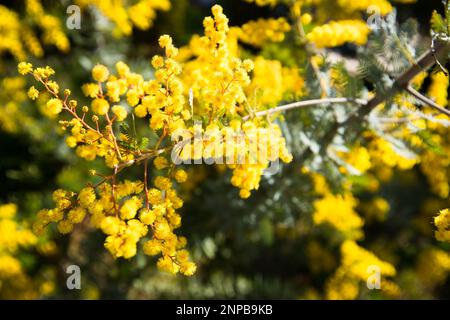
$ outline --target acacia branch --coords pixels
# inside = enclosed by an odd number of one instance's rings
[[[356,121],[362,117],[367,115],[376,107],[402,90],[407,90],[410,85],[410,83],[418,74],[434,65],[439,57],[443,56],[449,47],[449,43],[443,42],[437,42],[435,47],[426,52],[406,71],[396,80],[391,88],[385,93],[377,93],[366,105],[362,107],[360,111],[350,116],[344,121],[340,123],[335,123],[326,133],[323,137],[323,148],[326,149],[333,139],[341,127]],[[303,153],[302,158],[306,158],[312,152],[309,148]]]
[[[406,91],[416,98],[416,99],[425,104],[426,104],[435,109],[441,113],[445,114],[450,117],[450,111],[448,110],[436,103],[431,99],[420,93],[410,86],[406,87]]]
[[[435,48],[427,51],[406,71],[396,80],[390,90],[389,90],[384,94],[379,93],[373,98],[369,101],[364,111],[364,114],[367,114],[377,106],[396,94],[400,91],[404,90],[408,91],[408,87],[410,86],[410,82],[419,74],[423,71],[428,69],[436,63],[438,58],[443,55],[448,48],[450,44],[443,42],[436,42]]]
[[[247,120],[251,117],[257,117],[269,115],[275,113],[297,108],[330,103],[355,103],[363,106],[360,112],[352,116],[341,124],[346,124],[351,121],[355,120],[356,117],[367,115],[371,111],[380,104],[396,94],[400,91],[404,90],[415,96],[419,100],[427,104],[443,113],[449,115],[449,111],[436,104],[430,99],[422,95],[410,87],[410,83],[418,74],[434,65],[436,62],[436,57],[442,56],[444,52],[448,49],[449,44],[441,42],[437,42],[434,50],[431,49],[426,52],[406,71],[396,80],[391,88],[385,93],[378,93],[373,98],[368,101],[362,99],[340,98],[332,98],[316,99],[296,102],[266,110],[257,112],[252,115],[243,117],[243,121]],[[414,95],[410,90],[410,89],[414,90]]]
[[[251,115],[246,116],[242,118],[244,122],[251,117],[258,117],[270,115],[274,113],[281,112],[293,109],[317,105],[327,104],[350,103],[355,103],[361,105],[366,105],[367,101],[363,99],[357,99],[347,98],[330,98],[316,99],[301,101],[296,102],[280,106],[266,110],[257,112]]]

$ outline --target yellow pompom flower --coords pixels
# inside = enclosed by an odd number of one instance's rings
[[[46,105],[46,110],[49,114],[54,115],[61,113],[63,106],[63,104],[61,100],[57,98],[53,98],[49,100]]]
[[[161,35],[159,39],[159,44],[161,48],[165,48],[173,44],[172,39],[169,35]]]
[[[71,221],[67,220],[63,220],[59,222],[57,226],[58,230],[61,234],[67,234],[73,231],[73,225]]]
[[[188,176],[186,171],[181,169],[180,169],[176,171],[174,176],[176,181],[179,183],[183,183],[187,181]]]
[[[147,116],[148,112],[147,113],[147,109],[144,105],[140,104],[139,105],[138,104],[134,110],[135,115],[140,118],[143,118]]]
[[[315,211],[313,215],[313,221],[317,224],[328,223],[347,236],[354,239],[360,237],[362,233],[361,229],[364,223],[363,219],[354,211],[357,201],[351,194],[339,195],[327,194],[324,198],[315,201],[314,204]]]
[[[70,222],[74,224],[77,224],[82,222],[86,215],[86,210],[80,207],[77,207],[69,211],[67,217]]]
[[[122,61],[118,61],[115,66],[118,74],[120,75],[118,76],[124,77],[128,75],[130,71],[130,69],[127,64]]]
[[[117,217],[108,216],[103,219],[100,226],[103,232],[108,235],[115,235],[115,234],[119,233],[121,222]]]
[[[364,45],[367,41],[370,28],[363,21],[357,20],[342,20],[340,21],[332,21],[326,24],[314,27],[307,35],[307,39],[312,42],[318,47],[334,47],[342,45],[348,42],[358,45]]]
[[[159,176],[157,177],[156,177],[154,182],[155,186],[161,190],[167,190],[171,188],[172,186],[172,184],[169,178],[160,176]]]
[[[192,262],[186,261],[188,262],[183,262],[180,266],[180,271],[183,275],[187,276],[191,276],[196,272],[197,268],[196,264]]]
[[[154,165],[157,170],[161,170],[168,167],[168,162],[166,158],[161,156],[158,157],[157,156],[153,162]]]
[[[241,31],[239,34],[239,38],[242,42],[250,44],[257,47],[261,47],[265,44],[269,42],[280,42],[284,40],[286,32],[290,31],[291,27],[285,18],[279,18],[277,19],[272,18],[268,19],[260,19],[253,21],[248,22],[241,27]]]
[[[124,121],[127,117],[128,114],[126,109],[125,108],[125,107],[118,105],[114,105],[111,110],[116,117],[118,121]]]
[[[32,100],[36,100],[39,96],[39,91],[33,86],[29,88],[28,93],[28,97]]]
[[[97,64],[92,70],[92,76],[94,80],[100,82],[104,82],[108,79],[109,75],[109,71],[107,67],[101,64]]]
[[[171,234],[171,229],[167,221],[161,220],[163,221],[159,221],[155,222],[154,229],[154,233],[156,238],[159,239],[164,239],[168,238]]]
[[[435,236],[438,241],[443,241],[450,242],[450,213],[449,209],[442,209],[444,210],[440,210],[439,214],[434,218],[434,223],[437,229],[435,232]]]
[[[146,242],[145,241],[143,248],[143,250],[146,255],[153,256],[157,255],[161,252],[162,248],[162,247],[159,241],[155,240],[150,240]]]
[[[446,107],[448,103],[448,96],[447,91],[449,84],[449,76],[448,76],[442,72],[438,72],[431,75],[431,83],[428,89],[428,94],[431,98],[435,100],[436,103],[443,107]]]
[[[139,215],[139,218],[142,223],[146,225],[152,225],[154,222],[156,218],[156,213],[155,215],[154,211],[147,209],[142,209]]]
[[[108,113],[110,106],[107,100],[103,99],[94,99],[91,105],[93,112],[99,115],[104,115]]]
[[[91,187],[87,187],[83,189],[82,189],[79,194],[78,196],[78,200],[80,204],[83,208],[89,209],[89,207],[93,204],[96,199],[96,197],[94,189]]]
[[[120,215],[121,219],[126,220],[132,219],[136,216],[137,212],[140,208],[142,206],[142,202],[139,198],[135,197],[131,197],[133,198],[126,200],[120,209]]]
[[[18,65],[18,71],[21,75],[25,75],[32,72],[33,71],[33,67],[31,63],[25,62],[20,62]]]

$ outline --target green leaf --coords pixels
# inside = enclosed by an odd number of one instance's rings
[[[353,74],[349,73],[346,67],[344,62],[339,62],[332,66],[332,80],[335,87],[341,95],[345,97],[349,97],[353,98],[358,96],[361,91],[363,87],[363,84],[361,80]]]
[[[128,123],[124,122],[120,122],[119,125],[119,130],[122,134],[129,135],[129,131],[130,127],[129,127]]]
[[[433,141],[432,137],[429,131],[425,130],[421,130],[417,132],[416,131],[417,136],[421,139],[423,143],[428,146],[431,150],[432,151],[440,155],[445,156],[446,154],[440,145]]]
[[[446,8],[446,14],[447,30],[447,35],[450,34],[450,1],[447,1]]]
[[[446,33],[447,31],[447,27],[443,17],[435,10],[434,10],[432,14],[431,19],[430,21],[432,30],[437,33]]]
[[[139,145],[139,149],[141,149],[141,150],[146,148],[149,143],[149,139],[147,137],[143,137],[140,142]]]

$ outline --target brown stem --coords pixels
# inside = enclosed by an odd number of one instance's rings
[[[410,86],[406,87],[406,91],[416,98],[418,100],[423,103],[428,105],[443,114],[450,116],[450,111],[448,110],[436,103],[432,100],[424,95],[423,95]]]
[[[148,189],[148,160],[147,158],[144,162],[144,187],[145,195],[146,207],[148,210],[150,206],[149,202]]]
[[[445,53],[449,46],[449,43],[438,42],[433,50],[431,49],[426,52],[406,71],[396,80],[391,88],[385,93],[378,93],[364,106],[358,112],[351,115],[344,121],[340,123],[336,122],[333,126],[323,137],[323,148],[325,148],[331,143],[339,128],[356,121],[367,115],[380,104],[384,102],[391,97],[392,97],[400,91],[407,90],[411,82],[418,74],[434,65],[436,62],[436,57],[440,57]],[[312,152],[309,148],[302,156],[302,159],[306,157]]]
[[[251,117],[259,117],[269,115],[274,113],[281,112],[289,110],[294,109],[311,106],[325,104],[351,103],[355,103],[361,105],[366,105],[367,101],[363,99],[356,99],[348,98],[342,97],[344,98],[332,98],[316,99],[301,101],[296,102],[280,106],[266,110],[254,113]],[[248,120],[251,116],[246,116],[241,119],[244,121]]]
[[[116,215],[118,214],[118,210],[117,203],[115,197],[115,195],[116,179],[118,172],[118,167],[117,164],[114,168],[114,172],[112,176],[111,190],[111,194],[114,206],[114,208]]]
[[[119,161],[122,161],[122,157],[120,151],[113,129],[113,120],[112,122],[107,112],[105,115],[108,123],[108,126],[113,142]]]
[[[313,58],[313,54],[314,50],[310,43],[308,43],[306,39],[306,35],[304,29],[303,24],[300,17],[296,17],[293,13],[292,15],[295,20],[295,24],[296,30],[300,38],[304,45],[306,53],[307,53],[310,64],[315,74],[321,88],[322,92],[322,98],[326,97],[327,95],[327,84],[326,82],[323,78],[320,73],[320,69],[316,62],[315,62]]]
[[[420,73],[434,65],[436,62],[436,57],[440,56],[447,50],[449,45],[446,43],[440,42],[436,42],[434,53],[431,49],[426,52],[406,71],[395,81],[393,87],[384,94],[380,93],[376,94],[376,96],[370,100],[365,108],[364,114],[367,114],[377,106],[396,94],[398,92],[402,90],[407,90],[411,81]]]

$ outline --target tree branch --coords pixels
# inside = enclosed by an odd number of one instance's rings
[[[426,104],[435,109],[441,113],[445,114],[450,117],[450,111],[448,110],[436,103],[432,100],[424,95],[423,95],[410,86],[409,85],[406,89],[407,92],[423,103]]]
[[[418,74],[434,65],[436,62],[436,57],[439,58],[448,48],[448,43],[441,42],[437,42],[434,50],[431,49],[426,52],[406,71],[396,80],[390,90],[389,90],[384,94],[378,94],[373,98],[369,101],[365,109],[364,114],[368,114],[374,108],[396,94],[399,91],[403,90],[407,90],[411,82]]]
[[[293,109],[311,106],[316,105],[326,104],[349,103],[355,103],[361,105],[366,105],[367,101],[363,99],[341,98],[326,98],[322,99],[316,99],[301,101],[296,102],[280,106],[266,110],[257,112],[251,115],[246,116],[241,119],[245,121],[252,117],[259,117],[269,115],[274,113],[281,112]]]
[[[324,141],[323,147],[325,150],[330,143],[331,143],[339,128],[355,121],[367,115],[376,107],[400,91],[405,90],[410,86],[410,82],[421,72],[428,69],[436,63],[436,59],[443,55],[449,47],[449,44],[445,42],[438,42],[433,50],[431,49],[426,52],[406,71],[396,80],[390,90],[388,90],[385,94],[377,93],[366,105],[362,107],[360,111],[350,116],[344,121],[340,123],[335,123],[331,129],[324,135],[322,140]],[[309,149],[303,153],[302,158],[306,158],[312,152]]]

